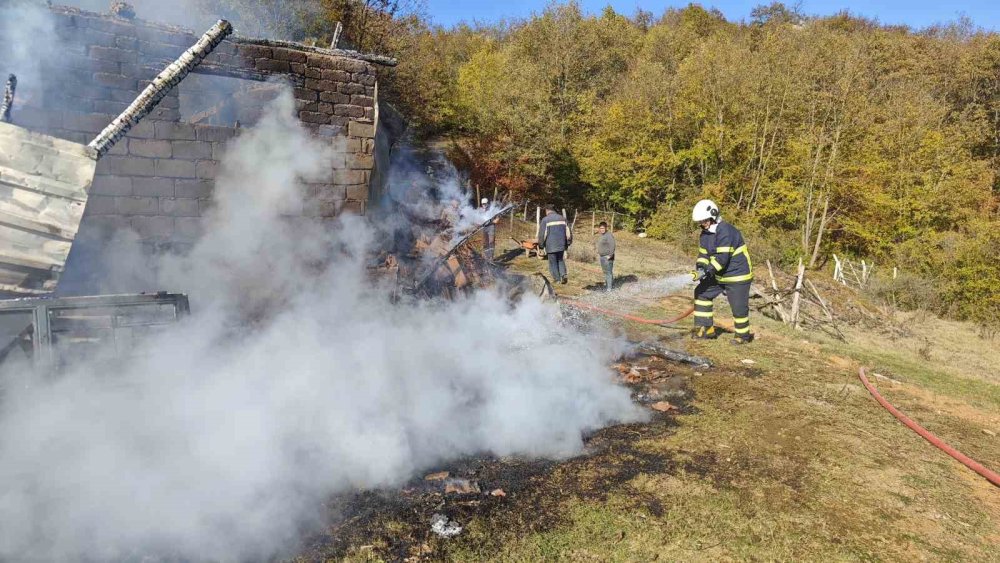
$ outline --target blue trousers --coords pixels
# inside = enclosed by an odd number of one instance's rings
[[[550,252],[546,254],[550,272],[553,278],[553,282],[557,282],[568,275],[564,256],[565,252],[563,251],[556,252]]]

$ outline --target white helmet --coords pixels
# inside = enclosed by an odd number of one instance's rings
[[[720,217],[720,211],[718,205],[711,200],[706,199],[698,202],[694,207],[692,214],[692,221],[699,222],[710,219],[713,220],[718,221]]]
[[[486,198],[482,198],[481,200],[481,204],[484,205],[488,204],[488,199]]]

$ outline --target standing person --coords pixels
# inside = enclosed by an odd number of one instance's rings
[[[735,337],[733,344],[745,344],[753,341],[754,335],[750,332],[749,311],[750,284],[753,278],[751,259],[742,235],[737,228],[721,219],[719,207],[712,200],[701,200],[695,206],[692,213],[692,220],[701,226],[699,255],[693,277],[698,283],[694,291],[696,338],[709,339],[717,338],[718,332],[714,325],[713,300],[722,293],[726,294],[734,317]]]
[[[596,240],[596,250],[599,257],[601,266],[605,276],[606,290],[610,292],[613,286],[613,267],[615,258],[616,242],[612,233],[608,231],[608,226],[606,222],[602,221],[598,226],[598,236]]]
[[[495,218],[483,229],[484,237],[484,254],[488,262],[493,262],[495,250],[495,244],[496,226],[499,222],[499,218]],[[489,202],[487,198],[482,198],[481,201],[480,211],[486,214],[489,208]]]
[[[549,267],[554,283],[557,279],[563,284],[568,283],[568,274],[565,261],[565,252],[572,243],[572,235],[565,218],[556,212],[554,205],[545,205],[546,215],[540,222],[537,237],[539,247],[545,249],[549,263]]]

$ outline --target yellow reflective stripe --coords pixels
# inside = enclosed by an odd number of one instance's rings
[[[697,263],[709,264],[710,262],[708,258],[698,258],[696,262]]]
[[[564,221],[554,221],[546,224],[546,228],[557,225],[561,225],[565,226],[567,223]]]
[[[705,317],[710,318],[714,316],[713,312],[710,311],[708,312],[695,311],[694,316],[699,317]]]
[[[745,334],[750,332],[750,327],[745,327],[747,328],[734,328],[734,332],[738,334]]]
[[[733,247],[717,247],[716,249],[716,253],[729,253],[733,252]]]
[[[717,281],[724,283],[733,283],[752,280],[753,278],[753,273],[739,276],[725,277],[717,278]]]
[[[713,306],[713,301],[707,300],[697,300],[696,298],[695,303],[696,305],[707,306]]]
[[[708,251],[704,248],[699,247],[699,253],[708,255]]]
[[[748,323],[749,321],[749,317],[745,318],[735,318],[733,319],[735,323]]]
[[[742,245],[742,246],[738,248],[733,252],[735,257],[736,254],[737,255],[748,252],[747,251],[747,247],[746,245]]]
[[[716,259],[713,255],[710,261],[713,267],[718,271],[722,271],[723,267],[721,265]]]

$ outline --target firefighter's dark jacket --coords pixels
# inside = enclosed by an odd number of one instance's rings
[[[564,251],[568,248],[572,236],[568,225],[564,217],[557,213],[552,212],[546,215],[541,221],[539,225],[539,230],[537,238],[540,246],[544,248],[547,253],[559,252]]]
[[[719,221],[715,234],[708,230],[703,230],[700,236],[699,256],[697,260],[697,268],[704,269],[713,274],[717,282],[724,284],[748,283],[753,279],[752,262],[742,235],[739,230],[727,222]]]

